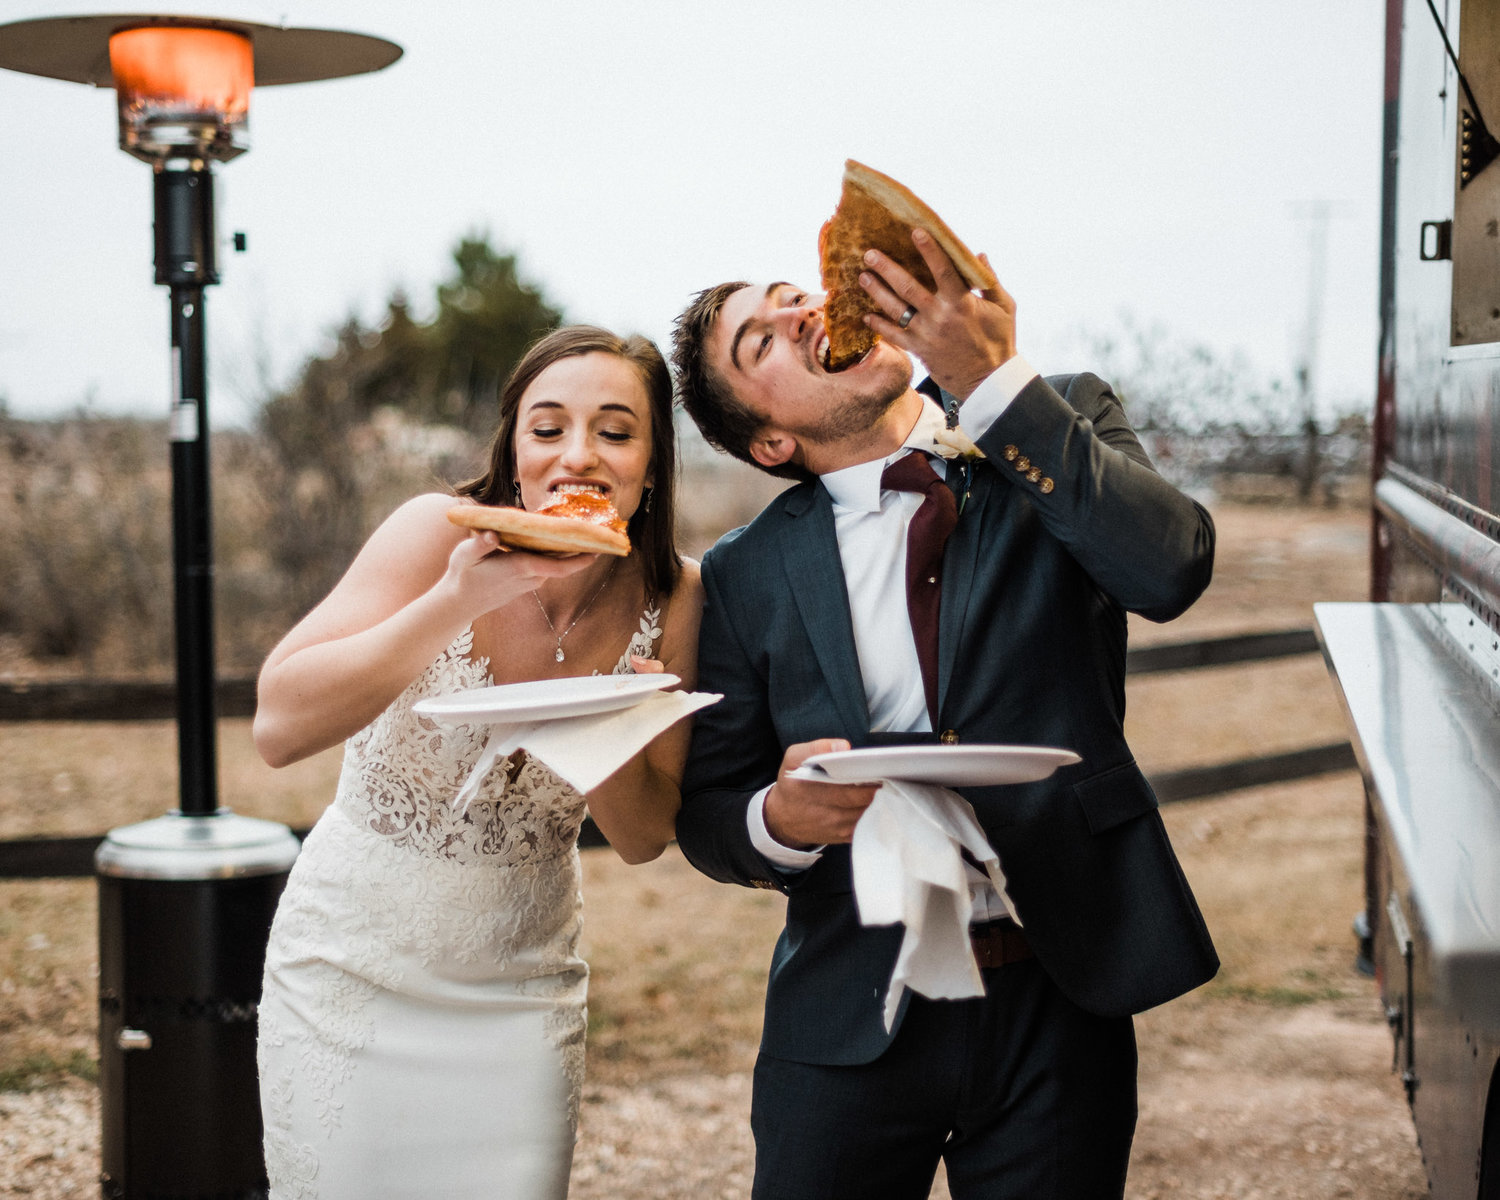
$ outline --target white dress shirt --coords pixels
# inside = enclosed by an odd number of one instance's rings
[[[907,526],[924,497],[916,493],[881,489],[880,480],[885,467],[915,448],[940,456],[932,465],[941,477],[946,469],[942,459],[957,453],[933,440],[946,426],[943,410],[925,397],[922,411],[902,447],[892,455],[825,474],[820,478],[832,497],[836,536],[850,603],[852,626],[873,732],[930,732],[932,728],[907,604],[905,580]],[[977,441],[1038,372],[1017,354],[990,375],[963,404],[963,429]],[[768,861],[785,869],[805,869],[819,860],[823,848],[801,851],[777,843],[764,824],[764,802],[769,786],[752,797],[746,817],[752,844]],[[971,868],[976,902],[974,918],[978,922],[1006,915],[1002,903],[982,874]]]

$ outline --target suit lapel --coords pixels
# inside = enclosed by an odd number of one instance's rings
[[[851,740],[862,741],[870,722],[852,629],[846,583],[837,544],[831,499],[820,483],[791,499],[785,510],[789,518],[783,563],[788,585],[846,731]]]

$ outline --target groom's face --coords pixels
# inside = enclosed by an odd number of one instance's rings
[[[829,372],[824,365],[827,349],[821,294],[807,292],[787,282],[745,287],[726,298],[708,338],[708,356],[713,368],[739,399],[769,426],[805,441],[827,442],[867,430],[911,384],[912,363],[903,351],[881,340],[859,364],[840,372]]]

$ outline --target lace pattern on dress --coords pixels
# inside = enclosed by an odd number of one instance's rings
[[[484,726],[437,725],[411,711],[420,698],[489,685],[488,662],[471,658],[471,629],[458,637],[388,709],[348,742],[333,808],[309,835],[277,914],[266,962],[267,976],[283,968],[297,973],[314,1009],[311,1025],[284,1030],[273,1006],[261,1006],[262,1073],[266,1080],[266,1158],[279,1197],[307,1200],[316,1195],[317,1148],[295,1138],[290,1112],[299,1087],[326,1134],[339,1127],[342,1089],[353,1079],[357,1056],[375,1032],[367,1002],[382,990],[419,996],[458,981],[507,979],[513,994],[535,999],[570,1080],[569,1123],[576,1132],[585,1053],[587,968],[575,955],[581,924],[580,877],[576,841],[586,809],[584,796],[521,751],[492,770],[466,813],[454,813],[451,803],[485,743]],[[630,673],[630,653],[651,655],[661,634],[659,608],[646,610],[615,672]],[[295,1055],[263,1053],[288,1041],[295,1041]]]
[[[293,1132],[290,1115],[295,1096],[296,1073],[283,1057],[281,1069],[273,1069],[268,1049],[286,1047],[286,1036],[280,1024],[264,1006],[259,1010],[258,1064],[264,1087],[264,1149],[269,1177],[275,1185],[276,1200],[316,1200],[316,1182],[319,1166],[318,1153],[310,1146],[297,1140]]]
[[[551,1043],[562,1055],[571,1083],[570,1112],[574,1127],[582,1078],[587,969],[575,954],[581,927],[580,871],[575,846],[551,857],[536,856],[502,869],[413,856],[410,850],[349,822],[341,811],[328,814],[307,837],[298,866],[322,887],[288,886],[277,914],[266,965],[268,976],[286,968],[298,973],[316,1011],[311,1026],[297,1028],[296,1068],[268,1081],[273,1101],[267,1122],[267,1154],[292,1173],[272,1172],[279,1181],[317,1167],[314,1148],[292,1142],[285,1108],[294,1086],[303,1086],[326,1134],[340,1123],[339,1090],[353,1078],[353,1057],[368,1044],[374,1030],[367,1003],[379,990],[415,996],[445,995],[453,986],[502,987],[538,1002]],[[286,1045],[273,1006],[261,1006],[262,1045]]]
[[[485,743],[487,732],[483,725],[439,725],[412,711],[417,699],[486,686],[489,682],[487,661],[469,658],[474,633],[468,629],[378,718],[348,741],[335,802],[350,819],[406,849],[456,862],[513,865],[540,857],[549,859],[575,843],[586,810],[583,797],[540,763],[519,752],[489,774],[472,803],[459,813],[451,805]]]
[[[635,674],[631,659],[632,654],[648,659],[654,657],[656,641],[662,636],[661,619],[662,610],[659,605],[654,608],[647,608],[641,617],[639,630],[634,633],[626,650],[610,673],[614,675]],[[602,673],[595,671],[596,675]]]

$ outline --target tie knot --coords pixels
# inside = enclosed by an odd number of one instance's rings
[[[928,492],[932,485],[941,481],[923,452],[914,450],[884,469],[881,479],[881,486],[886,489],[923,493]]]

